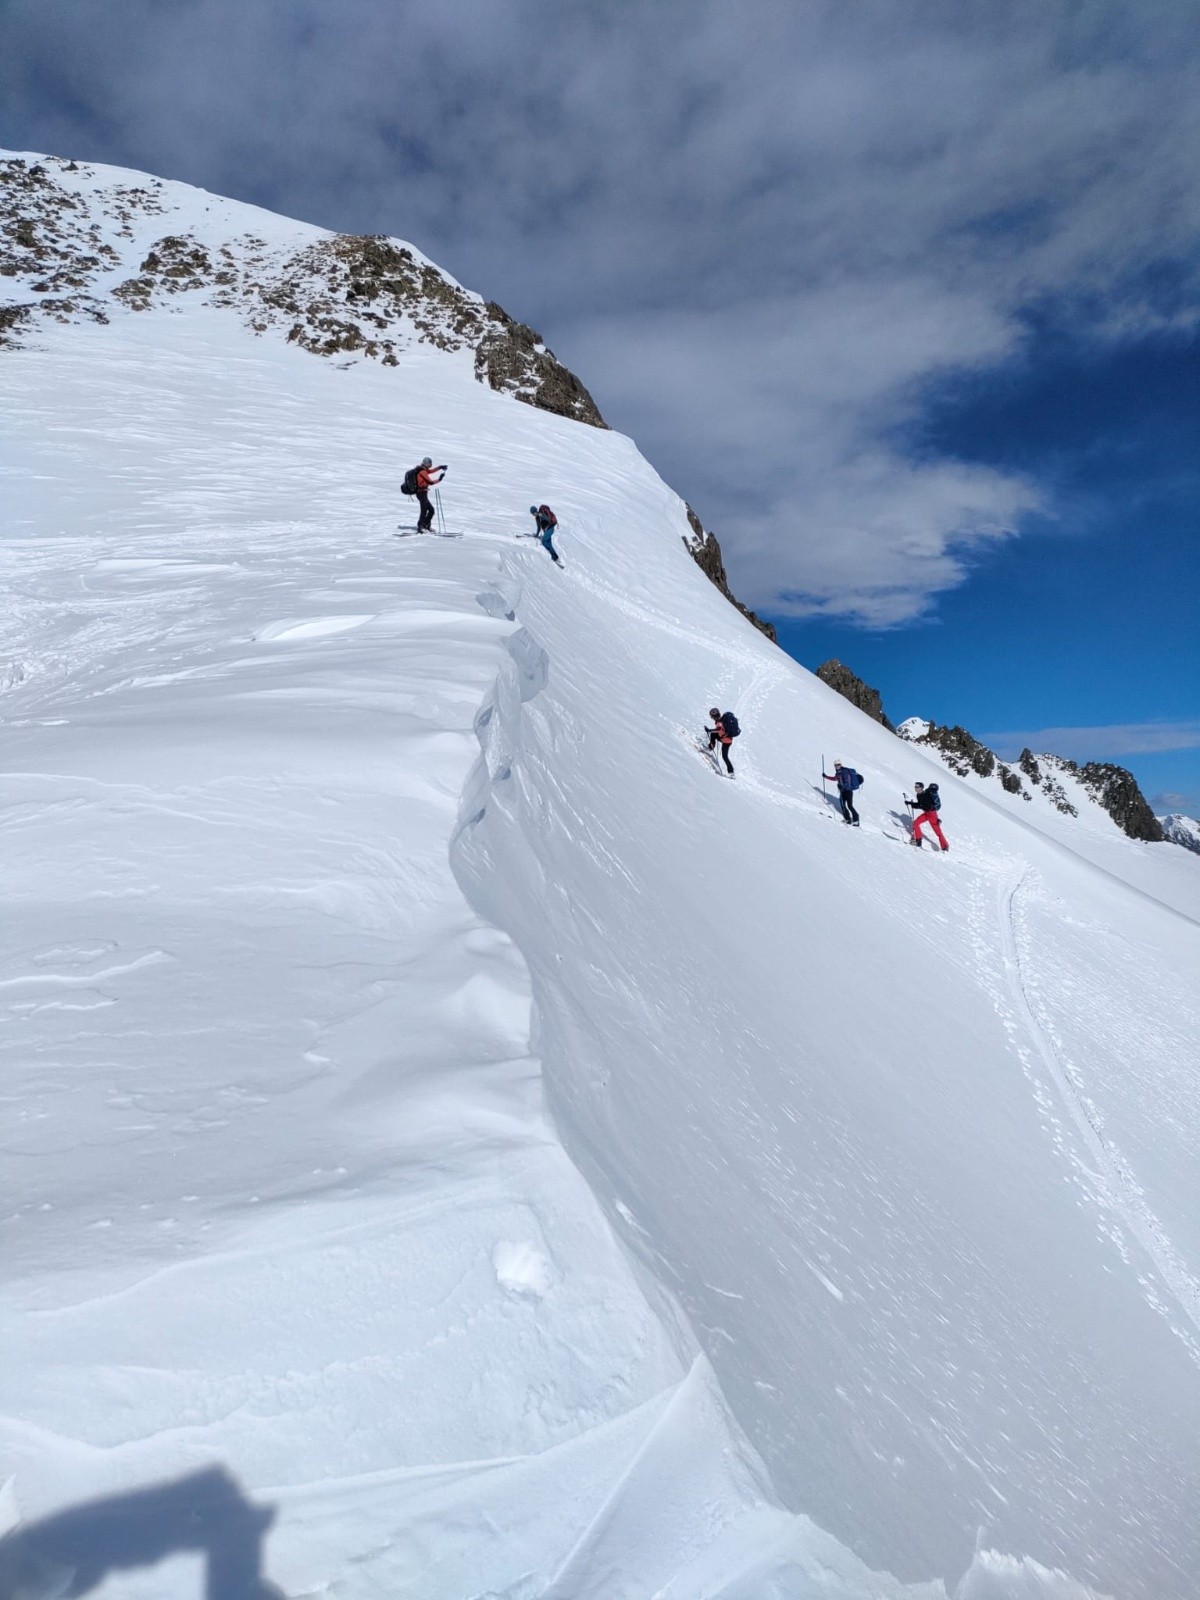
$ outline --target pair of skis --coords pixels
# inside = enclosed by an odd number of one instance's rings
[[[439,487],[433,486],[433,497],[435,510],[436,530],[436,536],[454,538],[462,535],[448,532],[446,528]],[[409,531],[416,534],[425,533],[435,534],[435,528],[422,529],[419,525],[414,530],[406,530],[403,525],[398,525],[399,536],[407,536]]]
[[[733,774],[726,771],[718,757],[716,751],[709,747],[706,735],[696,735],[685,727],[680,729],[680,734],[686,743],[704,758],[705,762],[718,776],[732,778]]]

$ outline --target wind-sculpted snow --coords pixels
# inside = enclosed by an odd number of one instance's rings
[[[738,618],[685,552],[686,510],[623,438],[512,404],[432,345],[414,350],[411,378],[376,364],[342,370],[200,307],[47,331],[43,347],[5,355],[4,454],[12,474],[3,556],[5,920],[0,935],[7,1257],[0,1409],[9,1512],[0,1570],[83,1584],[78,1529],[94,1530],[117,1566],[98,1594],[192,1600],[235,1545],[238,1580],[252,1594],[438,1600],[829,1600],[1192,1600],[1197,1568],[1197,1066],[1200,861],[1161,846],[1012,813],[853,710]],[[403,466],[426,452],[451,463],[442,497],[454,539],[394,539]],[[941,778],[949,855],[906,849],[901,795],[921,768]],[[732,783],[692,748],[691,732],[716,700],[740,715]],[[821,753],[864,771],[860,830],[843,828],[820,783]],[[520,532],[541,497],[559,512],[564,571]]]

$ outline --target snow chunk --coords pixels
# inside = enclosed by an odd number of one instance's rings
[[[501,1286],[515,1293],[531,1295],[539,1299],[545,1296],[552,1286],[553,1276],[551,1267],[545,1256],[529,1241],[499,1241],[492,1252],[492,1263]]]

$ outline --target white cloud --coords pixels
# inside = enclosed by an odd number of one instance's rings
[[[623,0],[620,5],[564,6],[552,0],[447,0],[433,9],[395,0],[295,0],[286,7],[244,6],[231,0],[110,0],[99,30],[85,8],[11,0],[0,17],[0,88],[9,143],[146,166],[339,228],[399,233],[540,330],[724,539],[731,576],[756,606],[849,615],[885,625],[919,614],[1040,501],[1037,486],[963,462],[917,458],[900,441],[932,379],[987,370],[1022,350],[1024,312],[1048,301],[1071,308],[1097,339],[1189,335],[1200,307],[1200,41],[1187,8],[1157,2],[944,7],[824,0],[786,7],[775,0]],[[1149,270],[1169,262],[1169,294]]]
[[[983,734],[980,739],[1002,755],[1014,756],[1027,747],[1036,753],[1048,752],[1086,761],[1200,748],[1200,721],[1159,721],[1086,727],[1050,727],[1034,730]]]

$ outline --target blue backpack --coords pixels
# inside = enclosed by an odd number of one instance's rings
[[[842,767],[838,786],[845,790],[852,792],[860,788],[866,780],[854,769]]]

